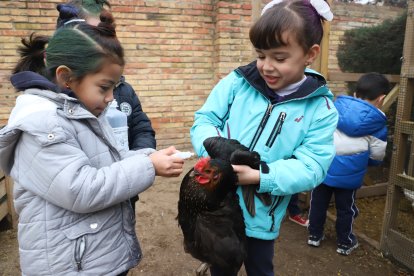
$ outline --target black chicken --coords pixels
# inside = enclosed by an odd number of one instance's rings
[[[232,168],[230,160],[235,163],[249,165],[253,167],[260,163],[260,157],[258,153],[250,151],[236,140],[217,137],[213,137],[205,140],[203,144],[210,157],[201,158],[190,171],[186,174],[181,183],[178,207],[178,222],[182,230],[184,238],[184,249],[196,259],[221,268],[227,274],[235,274],[240,268],[246,256],[246,242],[244,221],[236,190],[237,177]]]

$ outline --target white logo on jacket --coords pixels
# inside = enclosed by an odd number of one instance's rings
[[[132,108],[130,104],[126,102],[122,102],[120,105],[120,110],[126,114],[127,116],[131,115],[132,111]]]

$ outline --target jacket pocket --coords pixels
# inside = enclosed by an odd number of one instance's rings
[[[284,198],[284,196],[275,196],[272,203],[270,208],[269,209],[268,214],[271,218],[271,225],[269,231],[272,232],[274,231],[275,223],[275,212],[277,208],[283,200]]]
[[[91,215],[80,221],[75,222],[68,227],[62,230],[63,233],[70,241],[72,253],[72,262],[75,266],[76,270],[81,271],[83,266],[83,262],[88,251],[88,240],[90,236],[99,233],[102,229],[109,217],[104,217],[97,215]]]
[[[136,220],[135,215],[133,211],[132,204],[134,204],[133,202],[127,201],[129,202],[125,202],[121,203],[122,209],[122,218],[123,218],[122,222],[124,231],[131,235],[135,235],[135,226]]]
[[[286,113],[285,112],[281,112],[279,115],[277,120],[266,143],[265,145],[270,148],[272,147],[277,137],[280,133],[282,129],[286,117]]]

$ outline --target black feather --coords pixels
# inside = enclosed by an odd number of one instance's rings
[[[207,152],[212,159],[220,159],[229,161],[232,154],[235,150],[248,151],[248,148],[240,143],[240,142],[234,139],[228,139],[221,137],[209,137],[211,138],[207,138],[203,143],[203,147],[204,146]]]

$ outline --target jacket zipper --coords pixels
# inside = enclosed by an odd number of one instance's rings
[[[268,139],[266,143],[266,146],[270,148],[271,147],[272,147],[276,139],[276,138],[280,133],[284,122],[286,117],[286,113],[285,112],[281,112],[276,122]]]
[[[285,196],[275,196],[275,198],[273,202],[271,207],[270,208],[268,213],[271,217],[272,219],[272,223],[270,228],[269,231],[273,231],[274,229],[275,222],[275,218],[274,214],[276,209],[282,201],[284,197]]]
[[[269,118],[272,111],[273,106],[269,103],[267,107],[267,109],[263,118],[262,119],[256,132],[249,147],[250,152],[252,150],[253,150],[257,143],[259,138],[262,133],[265,126]]]
[[[86,241],[85,236],[82,236],[76,240],[75,245],[75,249],[74,256],[78,271],[82,270],[82,259],[85,252],[86,245]]]

